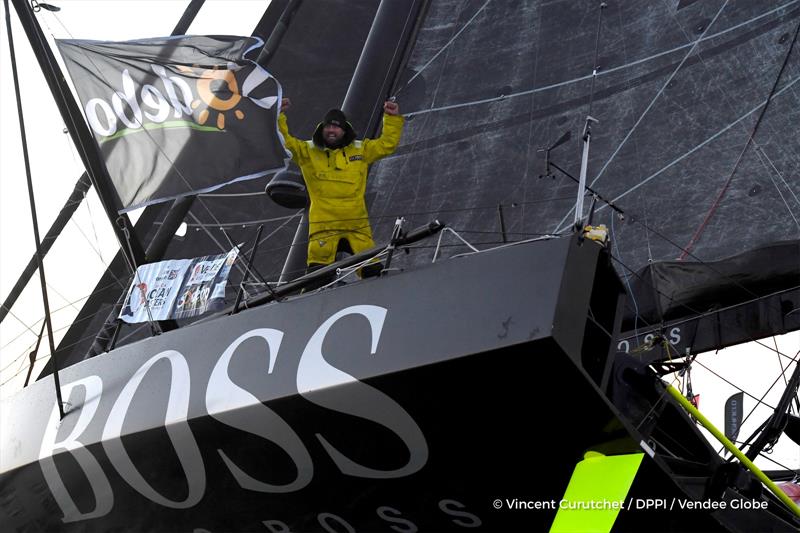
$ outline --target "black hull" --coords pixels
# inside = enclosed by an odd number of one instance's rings
[[[457,531],[545,531],[551,526],[561,499],[576,464],[590,448],[608,454],[641,452],[642,436],[602,392],[610,378],[611,339],[598,331],[614,327],[616,280],[597,244],[565,239],[516,246],[436,264],[429,267],[263,307],[162,335],[70,367],[62,372],[64,388],[83,381],[66,394],[74,406],[57,431],[45,432],[54,423],[52,381],[38,382],[3,406],[0,518],[5,527],[20,531]],[[770,512],[741,511],[720,513],[636,509],[645,499],[688,500],[681,488],[700,487],[690,498],[700,499],[713,452],[684,416],[667,401],[654,411],[664,430],[692,442],[685,448],[703,467],[693,480],[658,455],[645,457],[628,498],[632,509],[620,512],[615,531],[711,531],[725,528],[788,531],[793,527]],[[540,502],[542,510],[509,508],[511,501]],[[63,441],[78,441],[68,453]]]

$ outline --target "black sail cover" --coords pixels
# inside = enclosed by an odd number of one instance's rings
[[[263,43],[256,38],[220,36],[179,36],[122,42],[63,40],[57,42],[82,104],[85,116],[99,146],[124,211],[191,194],[210,191],[232,182],[262,177],[285,167],[287,156],[277,130],[277,120],[281,91],[278,81],[253,61]],[[179,157],[185,151],[193,157]]]

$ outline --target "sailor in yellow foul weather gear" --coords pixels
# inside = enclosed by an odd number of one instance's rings
[[[337,252],[343,250],[355,254],[374,246],[364,195],[369,165],[375,161],[393,153],[399,142],[404,122],[397,103],[388,101],[384,104],[383,128],[381,135],[375,139],[355,140],[356,133],[342,111],[336,109],[329,111],[314,132],[312,140],[302,141],[289,134],[285,112],[292,105],[288,98],[283,98],[278,124],[286,146],[302,172],[310,199],[309,222],[308,266],[310,271],[333,262]],[[362,269],[362,275],[376,275],[379,271],[369,270],[369,266]]]

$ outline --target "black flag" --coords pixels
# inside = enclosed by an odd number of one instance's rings
[[[284,148],[276,126],[282,89],[276,79],[246,56],[256,54],[262,43],[256,38],[234,37],[179,36],[122,42],[59,40],[58,45],[83,106],[85,116],[99,146],[124,211],[186,195],[210,191],[232,182],[261,177],[285,168],[289,155]]]
[[[739,392],[730,396],[726,402],[724,412],[724,424],[725,434],[728,439],[734,442],[738,435],[742,421],[743,413],[743,393]]]

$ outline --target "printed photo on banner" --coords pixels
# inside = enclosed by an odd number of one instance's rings
[[[128,292],[119,319],[129,323],[134,323],[194,317],[206,312],[221,309],[225,303],[225,291],[230,271],[238,256],[239,248],[233,248],[229,253],[191,259],[171,260],[143,265],[138,268]]]

